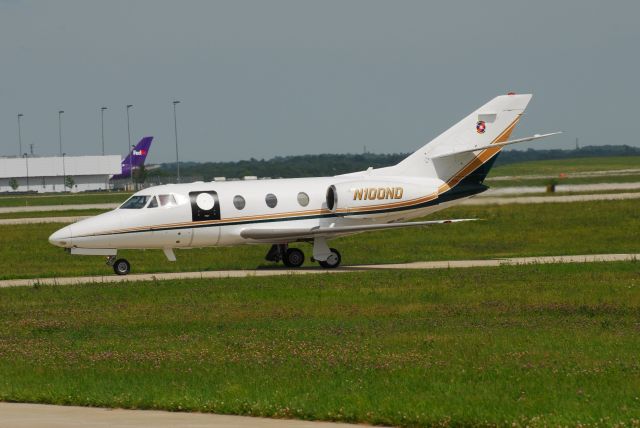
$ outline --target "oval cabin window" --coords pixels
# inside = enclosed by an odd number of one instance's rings
[[[309,204],[309,195],[304,192],[299,192],[297,196],[298,203],[302,206],[305,207]]]
[[[274,208],[277,204],[277,197],[273,194],[267,194],[265,198],[266,205],[271,208]]]
[[[241,210],[245,207],[246,203],[245,199],[241,196],[240,195],[236,195],[233,199],[233,203],[235,207],[237,210]]]

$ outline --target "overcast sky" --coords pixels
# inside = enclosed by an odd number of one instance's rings
[[[634,1],[398,1],[165,1],[157,0],[123,1],[38,1],[0,0],[0,154],[13,155],[18,152],[17,113],[23,113],[23,147],[34,142],[36,154],[55,154],[58,150],[58,110],[63,109],[63,151],[72,155],[100,153],[100,106],[106,106],[105,133],[107,154],[124,154],[127,150],[126,104],[131,104],[132,142],[148,134],[156,137],[148,162],[162,162],[175,160],[172,99],[181,100],[177,110],[181,160],[209,161],[263,158],[293,154],[362,152],[365,145],[370,152],[411,152],[496,95],[510,91],[534,93],[534,97],[514,136],[525,136],[537,132],[564,130],[565,135],[521,147],[570,148],[579,136],[580,145],[625,144],[640,146],[638,127],[640,109],[640,2]]]

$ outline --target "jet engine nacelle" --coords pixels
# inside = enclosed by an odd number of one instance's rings
[[[373,217],[377,215],[380,210],[395,209],[409,206],[415,203],[426,202],[437,197],[435,189],[422,183],[415,183],[399,181],[375,181],[363,180],[335,184],[328,187],[326,194],[326,200],[327,208],[336,214],[354,214],[362,211],[362,218]]]

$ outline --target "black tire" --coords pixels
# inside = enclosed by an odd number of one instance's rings
[[[117,259],[113,265],[113,269],[116,274],[119,275],[126,275],[130,273],[130,263],[125,259]]]
[[[290,248],[286,250],[283,258],[283,262],[285,266],[295,268],[302,266],[304,262],[305,258],[304,253],[300,249],[296,248]]]
[[[341,261],[341,256],[339,252],[334,248],[330,248],[331,254],[326,261],[319,261],[320,266],[324,268],[336,268],[340,265]]]

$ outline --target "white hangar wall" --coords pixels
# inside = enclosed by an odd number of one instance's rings
[[[47,192],[59,192],[65,190],[75,192],[94,190],[102,190],[107,188],[109,176],[121,173],[121,157],[117,155],[110,155],[106,156],[75,156],[53,157],[26,157],[0,158],[0,192],[13,192],[36,191],[40,193]],[[72,177],[74,182],[73,188],[64,189],[64,181],[67,176]],[[11,185],[13,178],[19,186],[14,190]]]

